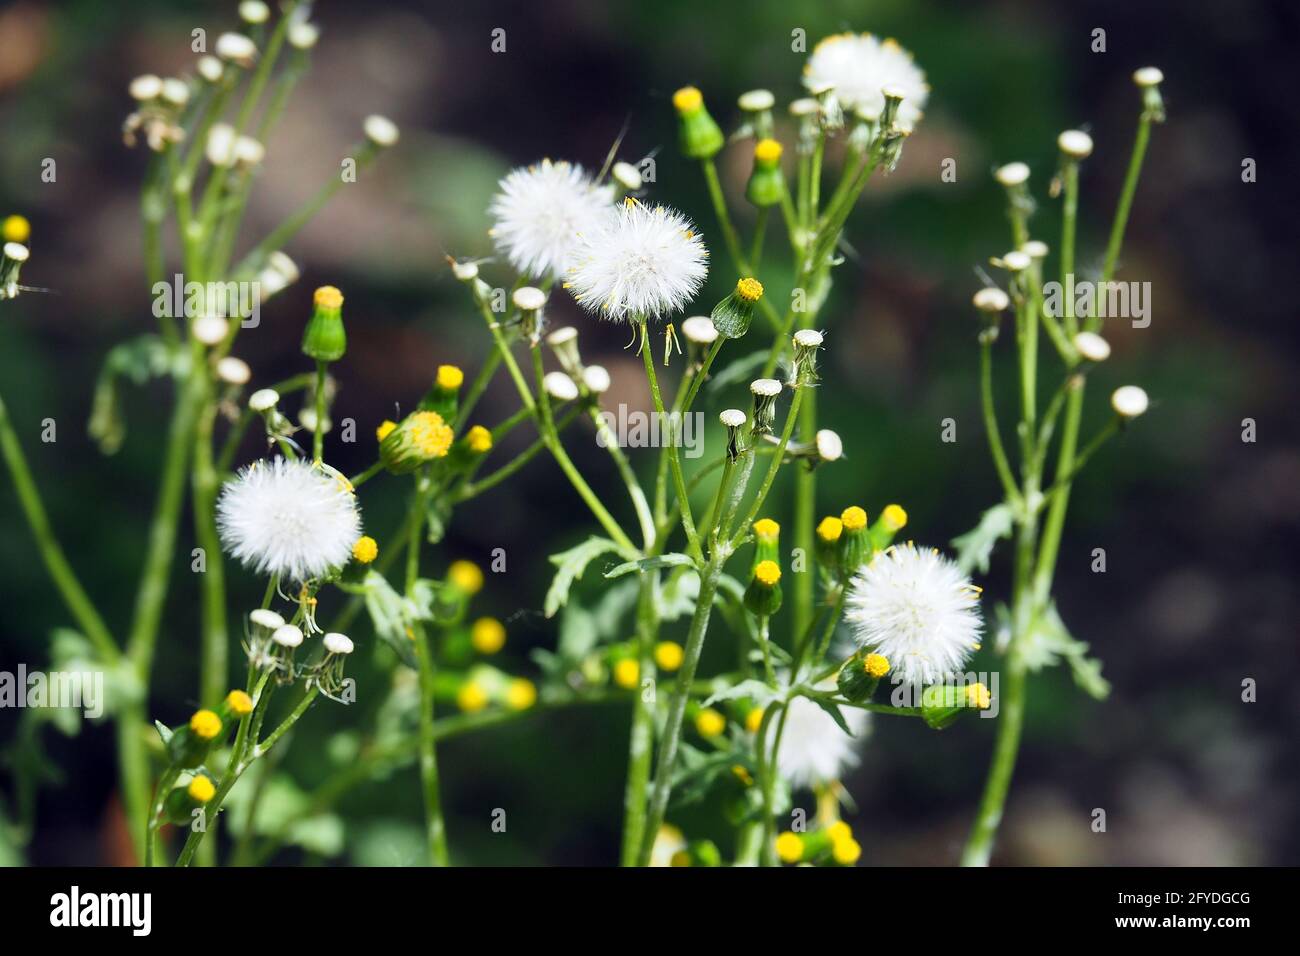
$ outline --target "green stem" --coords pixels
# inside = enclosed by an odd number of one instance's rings
[[[987,781],[972,830],[961,856],[961,866],[987,866],[991,855],[994,841],[1002,818],[1003,808],[1016,762],[1023,721],[1026,675],[1024,665],[1012,658],[1000,702],[1000,719],[993,757]]]
[[[628,753],[628,768],[624,799],[624,826],[620,860],[622,866],[634,866],[637,861],[637,854],[645,837],[647,793],[654,747],[654,723],[653,698],[649,700],[640,686],[634,693]],[[655,604],[658,585],[658,571],[641,573],[637,609],[637,647],[639,681],[643,688],[645,680],[655,681],[654,645],[659,626],[658,614]]]
[[[642,336],[641,350],[655,408],[662,422],[673,432],[667,436],[669,467],[681,506],[680,511],[682,524],[688,540],[688,552],[698,560],[702,553],[689,501],[689,497],[682,471],[677,444],[677,436],[669,422],[658,383],[645,322],[641,320]]]

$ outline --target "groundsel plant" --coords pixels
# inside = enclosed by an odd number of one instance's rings
[[[817,419],[821,351],[835,342],[826,304],[839,268],[844,227],[873,176],[894,170],[930,96],[923,71],[896,41],[849,33],[822,41],[806,62],[802,93],[778,122],[774,93],[756,89],[740,97],[737,127],[728,138],[692,85],[672,95],[681,152],[703,175],[712,206],[707,218],[648,196],[635,166],[612,155],[598,173],[564,157],[509,172],[486,209],[495,256],[474,248],[446,262],[486,330],[491,350],[471,383],[456,366],[439,366],[424,396],[394,396],[406,413],[376,425],[374,464],[351,477],[330,465],[325,441],[339,407],[330,367],[347,355],[341,290],[316,289],[302,335],[303,374],[266,386],[232,353],[244,315],[205,308],[182,324],[165,318],[149,347],[177,382],[177,400],[135,623],[123,647],[97,615],[54,539],[10,424],[0,413],[0,443],[49,570],[83,634],[107,667],[126,667],[138,691],[116,714],[126,804],[142,859],[159,859],[163,823],[189,823],[177,862],[215,862],[217,811],[239,803],[232,863],[261,862],[301,835],[297,820],[257,830],[259,786],[239,785],[318,699],[354,700],[347,660],[364,647],[387,663],[392,686],[359,756],[308,803],[319,815],[348,788],[415,763],[431,864],[450,862],[436,747],[445,737],[557,707],[612,701],[630,711],[620,862],[624,865],[854,865],[867,852],[841,816],[844,775],[856,765],[873,716],[918,719],[938,732],[973,714],[1002,714],[990,777],[964,862],[987,862],[1015,761],[1028,672],[1065,658],[1092,688],[1105,687],[1084,646],[1066,635],[1050,595],[1070,484],[1100,443],[1146,409],[1146,394],[1129,386],[1114,393],[1115,420],[1080,449],[1078,440],[1085,380],[1109,351],[1094,316],[1052,316],[1042,293],[1046,246],[1029,235],[1028,169],[1014,164],[997,173],[1010,198],[1014,249],[992,262],[1007,278],[977,293],[984,407],[996,469],[1006,494],[950,558],[918,541],[900,504],[841,501],[823,515],[816,495],[819,469],[846,466],[853,449]],[[188,278],[252,280],[286,298],[299,270],[281,249],[338,187],[336,182],[237,261],[232,255],[267,134],[318,37],[299,4],[287,3],[282,19],[223,37],[189,80],[137,79],[125,135],[153,152],[143,203],[149,280],[163,275],[162,226],[174,221]],[[541,605],[560,627],[555,649],[535,652],[539,682],[488,665],[507,639],[499,619],[467,614],[484,574],[466,561],[425,576],[424,548],[439,541],[457,505],[505,483],[536,456],[554,461],[596,524],[593,533],[549,557],[556,573]],[[203,578],[200,709],[177,727],[158,723],[152,753],[142,733],[148,683],[189,467],[197,536],[210,562]],[[552,297],[569,295],[594,321],[625,323],[663,433],[651,461],[637,461],[611,423],[609,370],[582,360],[581,327],[552,327]],[[1019,477],[1001,443],[991,396],[991,351],[1005,310],[1014,309],[1022,396]],[[1014,533],[1016,574],[1009,608],[986,628],[977,584],[996,540]],[[1079,163],[1092,147],[1081,132],[1061,137],[1062,276],[1073,273]],[[1106,259],[1105,278],[1114,273],[1150,123],[1161,118],[1157,73],[1140,71],[1145,111]],[[755,209],[753,233],[743,242],[715,164],[723,148],[744,149],[753,160],[742,199]],[[735,831],[726,860],[714,840],[688,837],[670,818],[705,796],[720,800]],[[566,450],[565,437],[590,426],[627,498],[598,494]],[[91,430],[109,451],[124,439],[115,393],[125,360],[117,357],[101,381]],[[395,530],[372,535],[360,500],[374,479],[406,496],[406,517]],[[222,550],[265,584],[262,604],[227,619]],[[717,411],[716,452],[688,470],[681,454],[684,421],[708,403]],[[470,423],[479,397],[503,368],[519,409],[494,427]],[[1063,383],[1039,415],[1037,329],[1043,325],[1065,367]],[[1007,660],[1001,699],[965,668],[989,631]],[[768,228],[773,211],[783,227],[793,286],[772,290]],[[482,475],[499,439],[519,427],[537,436],[521,454]],[[357,165],[400,140],[392,122],[372,116]],[[5,246],[0,297],[15,295],[26,246]],[[234,467],[241,435],[252,427],[265,436],[264,455]],[[234,643],[248,662],[243,689],[227,689],[227,654]],[[730,291],[712,306],[697,300],[711,270]],[[730,666],[701,675],[704,646],[723,647]],[[792,514],[773,515],[777,482],[793,486]],[[232,401],[243,403],[218,450],[213,433]],[[599,570],[596,602],[574,585]],[[295,416],[283,406],[295,391],[308,397]],[[1043,478],[1055,437],[1056,470]],[[793,813],[810,794],[815,813]],[[511,292],[501,310],[495,285]]]

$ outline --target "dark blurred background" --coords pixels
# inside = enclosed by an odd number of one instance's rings
[[[538,4],[319,3],[316,61],[272,139],[245,228],[247,246],[333,175],[367,112],[384,112],[402,125],[403,141],[287,247],[305,274],[237,344],[260,386],[300,370],[299,337],[314,286],[333,282],[346,292],[351,349],[338,373],[341,405],[363,431],[421,395],[437,362],[477,367],[487,342],[442,257],[489,254],[484,207],[508,167],[550,155],[598,168],[626,120],[625,160],[659,149],[652,196],[680,207],[717,238],[699,170],[676,154],[670,92],[694,82],[724,127],[735,125],[735,96],[757,85],[774,89],[781,107],[798,94],[803,55],[789,51],[793,28],[815,40],[846,28],[893,36],[914,52],[934,88],[926,116],[894,175],[873,181],[848,231],[858,257],[841,268],[824,319],[829,332],[821,421],[843,434],[849,461],[821,472],[821,510],[904,503],[917,540],[939,546],[973,526],[998,493],[979,420],[972,295],[976,267],[1011,244],[993,167],[1018,159],[1034,167],[1034,237],[1059,245],[1059,204],[1047,198],[1059,130],[1083,125],[1097,144],[1082,174],[1080,272],[1097,271],[1139,112],[1132,69],[1160,65],[1170,121],[1154,131],[1119,277],[1152,282],[1153,322],[1146,330],[1108,323],[1114,356],[1094,377],[1084,435],[1104,419],[1109,390],[1132,381],[1148,389],[1154,408],[1131,433],[1104,449],[1075,488],[1059,563],[1057,597],[1066,624],[1104,660],[1113,696],[1098,704],[1057,668],[1032,682],[1025,740],[995,862],[1030,864],[1293,864],[1300,861],[1295,741],[1300,708],[1296,623],[1300,458],[1296,442],[1296,268],[1297,6],[1288,2],[723,2]],[[120,142],[130,77],[188,71],[190,29],[237,29],[233,3],[27,1],[0,6],[0,213],[24,213],[34,225],[25,282],[55,290],[6,307],[0,332],[0,383],[64,544],[112,627],[125,629],[148,524],[170,395],[163,383],[128,392],[129,437],[118,455],[105,460],[84,433],[93,385],[106,348],[154,326],[141,263],[138,193],[146,156]],[[546,715],[451,742],[440,750],[453,855],[469,863],[610,863],[617,857],[627,713],[616,707]],[[866,864],[951,864],[972,817],[992,744],[993,721],[970,721],[938,735],[911,721],[880,720],[848,785]],[[490,577],[475,607],[509,622],[508,669],[531,675],[530,648],[555,646],[555,625],[540,615],[553,552],[582,540],[593,526],[555,467],[540,459],[512,483],[459,512],[430,572],[459,556],[487,565],[491,548],[507,548],[508,573]],[[96,725],[73,737],[42,735],[54,778],[40,793],[32,863],[113,862],[113,731]],[[49,631],[67,623],[5,479],[0,485],[0,665],[46,666]],[[410,770],[353,793],[341,806],[351,825],[342,859],[375,864],[419,859],[418,788]],[[197,599],[190,574],[176,573],[158,659],[150,714],[176,723],[190,711],[197,682]],[[643,377],[618,328],[597,325],[556,294],[551,319],[581,325],[585,356],[614,372],[613,402],[648,408]],[[300,733],[285,768],[305,787],[321,779],[323,740],[353,717],[319,707]],[[589,433],[572,435],[571,451],[615,508],[622,492]],[[691,836],[726,836],[718,806],[706,802],[675,819]],[[368,528],[388,528],[402,503],[381,491],[363,497]],[[724,180],[738,208],[748,161],[743,145],[722,155]],[[985,583],[988,608],[1007,595],[1007,555],[1000,552]],[[501,380],[476,417],[492,423],[515,409]],[[232,606],[255,606],[261,586],[233,570]],[[368,445],[343,446],[340,468],[364,468]],[[718,269],[700,310],[726,290],[728,270]],[[488,828],[494,807],[511,814],[506,836]],[[957,419],[958,442],[940,442],[940,419]],[[57,419],[58,443],[38,441],[44,417]],[[13,714],[1,714],[1,747],[17,734]],[[57,159],[57,183],[40,181],[42,158]],[[1093,808],[1107,810],[1108,833],[1090,832]],[[1241,702],[1242,679],[1258,681],[1258,703]],[[1242,183],[1243,158],[1257,160],[1258,183]],[[1096,547],[1107,550],[1107,574],[1089,571]],[[956,158],[957,182],[940,182],[940,163]],[[490,51],[493,28],[506,29],[507,52]],[[1094,28],[1106,30],[1106,53],[1090,52]],[[1244,418],[1257,422],[1258,441],[1241,441]],[[778,289],[790,284],[775,260],[769,275]],[[774,225],[768,247],[774,259],[784,241]]]

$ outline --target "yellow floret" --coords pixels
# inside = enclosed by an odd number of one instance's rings
[[[471,596],[478,593],[482,588],[484,583],[484,575],[480,568],[473,562],[466,560],[456,560],[450,566],[448,572],[448,581],[465,594]]]
[[[471,713],[482,710],[488,704],[488,696],[486,692],[480,685],[473,681],[469,681],[460,687],[457,693],[457,704],[461,711]]]
[[[410,429],[411,441],[421,457],[428,459],[440,458],[446,455],[454,438],[452,430],[438,413],[431,411],[421,411],[413,414],[410,419]]]
[[[509,684],[506,691],[506,704],[513,710],[525,710],[533,706],[537,698],[537,691],[535,685],[529,680],[525,678],[515,678]]]
[[[757,733],[761,726],[764,712],[762,708],[756,707],[748,712],[745,717],[745,724],[746,730],[750,733]]]
[[[882,655],[874,653],[869,653],[864,660],[864,669],[869,676],[876,678],[881,678],[890,671],[890,662]]]
[[[773,162],[777,160],[781,157],[783,150],[782,144],[772,138],[768,138],[759,141],[755,147],[754,153],[755,159],[764,162]]]
[[[827,543],[838,541],[841,536],[843,529],[843,522],[838,518],[832,516],[828,516],[823,518],[817,527],[816,532],[819,538]]]
[[[344,300],[340,290],[332,286],[323,286],[316,289],[314,295],[314,305],[330,309],[336,309],[341,308]]]
[[[827,834],[834,843],[845,839],[852,839],[852,834],[851,829],[848,824],[841,820],[837,820],[826,828]]]
[[[190,730],[197,736],[205,740],[211,740],[218,736],[222,729],[222,723],[218,715],[210,710],[205,709],[195,712],[192,716],[189,723]]]
[[[967,685],[964,690],[967,704],[982,710],[988,709],[991,704],[991,695],[989,689],[982,683],[976,683],[971,685]]]
[[[896,504],[890,504],[882,511],[882,520],[886,528],[892,531],[897,531],[903,528],[907,523],[908,517],[906,511],[900,506]]]
[[[780,527],[778,523],[769,518],[763,518],[754,522],[752,526],[754,532],[757,537],[761,539],[772,539],[779,535]]]
[[[201,804],[207,804],[215,795],[216,789],[211,779],[203,775],[198,775],[193,778],[187,788],[187,793],[192,799]]]
[[[381,442],[397,427],[396,423],[390,420],[385,420],[376,428],[376,436],[378,441]]]
[[[696,717],[695,722],[696,729],[702,737],[711,738],[720,735],[726,729],[726,718],[719,712],[711,708],[705,708],[700,711]]]
[[[11,215],[4,219],[3,224],[0,228],[5,242],[13,242],[24,244],[29,240],[31,229],[29,221],[21,215]]]
[[[764,289],[761,283],[755,278],[743,278],[738,281],[736,291],[737,295],[744,300],[751,303],[756,302],[763,294]]]
[[[768,560],[763,560],[755,567],[754,576],[759,583],[767,587],[773,587],[781,580],[781,569],[774,561]]]
[[[613,669],[613,677],[616,684],[625,689],[632,689],[636,687],[639,679],[639,664],[637,660],[629,658],[625,658],[616,662]]]
[[[847,866],[855,864],[861,856],[861,848],[859,843],[851,837],[834,841],[832,845],[832,856],[836,863]]]
[[[843,511],[841,515],[841,519],[844,529],[851,531],[856,531],[865,528],[867,524],[867,513],[861,507],[855,506],[851,506]]]
[[[252,712],[254,704],[250,696],[243,690],[234,689],[230,691],[226,698],[226,703],[233,714],[242,717]]]
[[[798,862],[802,857],[804,848],[802,839],[799,835],[791,831],[785,831],[776,838],[775,847],[778,856],[783,862],[791,864]]]
[[[459,389],[463,383],[464,373],[459,367],[452,365],[440,365],[437,370],[436,377],[436,383],[439,388],[449,392]]]
[[[475,621],[471,629],[471,642],[475,650],[483,654],[494,654],[501,650],[506,641],[506,630],[500,621],[491,617],[483,617]]]
[[[363,536],[357,540],[352,549],[352,556],[359,564],[368,564],[374,561],[378,554],[378,548],[376,540],[369,536]]]
[[[676,91],[673,96],[672,101],[676,110],[681,113],[693,112],[701,107],[703,103],[703,98],[700,90],[692,86],[687,86]]]
[[[658,667],[665,671],[672,672],[680,668],[684,657],[684,651],[681,645],[671,641],[662,641],[656,645],[654,653],[655,661]]]
[[[469,449],[476,454],[485,454],[493,448],[493,440],[491,431],[482,425],[475,425],[469,429],[466,435],[466,439]]]

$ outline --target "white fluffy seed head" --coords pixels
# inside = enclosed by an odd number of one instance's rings
[[[1135,84],[1142,88],[1146,88],[1158,85],[1163,81],[1164,77],[1162,72],[1159,68],[1152,66],[1148,66],[1139,69],[1134,72],[1133,77]]]
[[[979,643],[982,624],[977,591],[956,564],[932,549],[919,549],[910,542],[896,545],[879,554],[853,578],[846,602],[845,619],[850,623],[860,646],[887,658],[893,671],[904,681],[913,685],[929,684],[959,670]]]
[[[353,641],[347,636],[338,632],[329,632],[324,635],[323,642],[325,649],[332,654],[344,655],[348,655],[352,653],[354,649]]]
[[[216,367],[216,374],[221,381],[234,385],[245,385],[251,378],[251,369],[246,362],[239,358],[231,356],[226,356],[218,361]]]
[[[213,166],[222,167],[228,167],[234,164],[236,158],[235,147],[237,134],[232,126],[223,122],[213,123],[209,130],[205,150],[208,160]]]
[[[579,233],[594,228],[612,213],[612,191],[597,185],[580,165],[546,160],[528,167],[515,169],[500,182],[499,191],[488,207],[493,223],[490,233],[496,247],[522,275],[562,279],[572,265],[580,244]]]
[[[1114,411],[1123,418],[1130,419],[1138,417],[1147,411],[1149,404],[1149,399],[1145,390],[1138,386],[1128,385],[1116,389],[1112,395],[1111,402]]]
[[[255,609],[249,613],[249,620],[254,625],[273,631],[285,625],[283,617],[278,613],[269,609]]]
[[[700,345],[707,345],[715,342],[719,334],[711,318],[707,316],[692,316],[682,322],[681,329],[684,337],[690,342]]]
[[[859,738],[870,722],[868,713],[856,707],[841,707],[841,714],[853,735],[846,734],[832,716],[808,698],[800,696],[792,699],[787,707],[777,758],[777,768],[782,777],[795,787],[811,787],[836,781],[859,762],[856,749]],[[768,724],[769,743],[776,730],[777,720]],[[822,684],[820,689],[834,690],[834,680]]]
[[[743,410],[731,408],[723,410],[719,415],[720,422],[725,426],[729,428],[738,428],[743,426],[747,420],[747,415]]]
[[[188,102],[190,93],[188,84],[182,80],[172,77],[162,81],[161,97],[169,104],[178,107],[184,106]]]
[[[343,481],[308,463],[280,458],[255,462],[223,487],[217,506],[217,525],[225,551],[259,574],[278,575],[285,580],[308,581],[349,562],[353,546],[361,534],[361,522],[355,499]]]
[[[610,389],[612,382],[610,374],[603,366],[595,365],[585,366],[582,372],[583,382],[587,389],[594,394],[602,394]]]
[[[531,286],[522,286],[512,294],[512,301],[516,307],[525,312],[534,312],[541,309],[545,305],[547,297],[545,292],[538,288]]]
[[[641,189],[643,185],[643,178],[639,170],[634,166],[626,162],[616,162],[611,169],[611,177],[627,192],[635,192]]]
[[[793,334],[793,340],[795,344],[803,348],[819,348],[823,343],[824,338],[821,332],[813,329],[803,329]]]
[[[130,83],[128,89],[130,96],[137,101],[146,102],[154,99],[161,95],[163,87],[163,82],[161,78],[152,74],[145,74],[134,78]]]
[[[824,462],[834,462],[843,456],[843,447],[841,438],[835,431],[824,429],[816,432],[815,442],[818,455]]]
[[[578,387],[571,377],[562,371],[553,371],[544,376],[543,383],[548,395],[558,401],[571,401],[576,399],[579,394]]]
[[[1030,173],[1028,165],[1022,162],[1013,162],[998,168],[995,172],[995,179],[1003,186],[1015,186],[1023,184],[1028,180]]]
[[[230,323],[226,318],[214,315],[206,315],[196,318],[193,322],[191,328],[192,334],[196,340],[205,345],[214,346],[224,341],[229,331]]]
[[[775,96],[771,91],[764,89],[755,89],[743,93],[738,99],[738,107],[744,112],[760,112],[772,109],[775,103]]]
[[[288,648],[295,648],[303,644],[303,632],[296,626],[289,623],[275,629],[271,636],[273,641],[280,646]]]
[[[691,222],[679,212],[664,206],[650,206],[628,199],[609,215],[582,232],[566,285],[582,307],[605,318],[624,320],[639,316],[661,318],[680,311],[694,299],[707,275],[708,252]]]
[[[1111,352],[1111,347],[1105,339],[1096,333],[1084,331],[1076,334],[1073,339],[1073,344],[1076,350],[1086,359],[1093,362],[1100,362],[1106,360]]]
[[[975,293],[972,300],[975,308],[980,311],[990,313],[997,313],[1005,310],[1010,304],[1009,296],[1002,289],[995,287],[985,287]]]
[[[223,67],[219,59],[209,54],[205,54],[199,58],[196,64],[196,70],[200,77],[211,84],[219,82],[223,74]]]
[[[229,32],[219,35],[215,45],[215,53],[221,59],[228,62],[232,62],[242,67],[252,66],[257,54],[256,44],[248,37],[237,33]]]
[[[1058,136],[1058,147],[1064,155],[1072,159],[1083,159],[1090,155],[1093,150],[1093,141],[1090,135],[1080,130],[1066,130]]]
[[[254,412],[261,413],[269,411],[277,406],[280,398],[279,394],[275,389],[265,388],[256,391],[249,397],[248,406]]]
[[[757,396],[764,397],[774,397],[780,395],[782,388],[781,382],[775,379],[765,378],[752,381],[750,387],[751,393]]]
[[[874,120],[879,118],[885,105],[884,89],[888,88],[902,97],[896,122],[899,127],[910,131],[921,117],[929,94],[924,72],[914,63],[912,55],[892,39],[881,40],[869,33],[858,34],[846,33],[825,38],[817,44],[809,58],[804,71],[804,84],[810,91],[831,87],[842,106],[862,117]]]
[[[391,147],[398,142],[400,135],[399,129],[395,123],[386,117],[373,113],[364,120],[363,128],[366,136],[371,142],[380,147]]]

